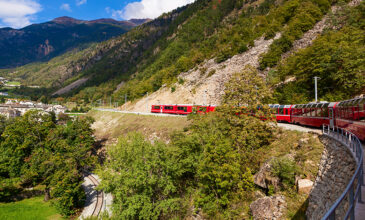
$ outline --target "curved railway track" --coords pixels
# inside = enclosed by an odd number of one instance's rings
[[[104,200],[104,193],[101,191],[96,191],[97,195],[96,197],[97,197],[96,203],[92,212],[91,216],[99,216],[99,215],[101,212],[103,206]],[[99,181],[93,176],[91,175],[89,175],[85,178],[87,178],[92,182],[95,187],[99,185]]]

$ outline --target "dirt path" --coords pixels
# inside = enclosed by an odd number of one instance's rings
[[[318,128],[312,128],[300,126],[291,124],[283,123],[278,123],[278,125],[279,127],[284,129],[287,130],[297,131],[309,133],[313,133],[322,134],[322,130]]]

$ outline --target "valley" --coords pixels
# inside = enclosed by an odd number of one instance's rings
[[[63,111],[28,111],[15,117],[0,114],[0,209],[4,208],[12,216],[11,209],[25,202],[35,203],[41,200],[32,193],[44,196],[46,215],[73,219],[78,218],[85,206],[92,206],[85,195],[109,195],[108,212],[89,219],[320,219],[325,215],[332,215],[330,209],[342,194],[348,195],[352,192],[346,189],[361,189],[361,144],[359,138],[363,140],[365,81],[365,2],[361,0],[195,0],[150,19],[104,19],[84,20],[63,16],[44,23],[34,24],[20,29],[0,28],[0,76],[2,101],[8,102],[13,98],[30,100],[50,106],[61,106]],[[120,18],[132,10],[138,11],[147,1],[131,3],[120,11],[108,9],[110,17]],[[336,215],[343,217],[346,211],[352,212],[348,204],[362,208],[346,196],[336,208]],[[99,177],[97,191],[83,188],[82,183],[92,174]],[[194,110],[197,106],[204,108],[210,105],[214,106],[214,111]],[[161,113],[151,113],[152,105],[162,105],[155,109]],[[185,116],[179,115],[178,110],[192,113]],[[9,111],[16,110],[19,106],[9,106]],[[166,110],[171,110],[170,114],[160,114]]]

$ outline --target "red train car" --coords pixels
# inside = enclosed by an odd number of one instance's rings
[[[270,109],[271,107],[272,114],[274,114],[278,122],[286,122],[290,123],[291,121],[291,115],[292,107],[295,105],[281,105],[278,104],[274,105],[269,105]]]
[[[330,103],[311,103],[307,104],[303,104],[295,105],[292,107],[291,116],[291,123],[295,124],[311,126],[316,127],[322,127],[323,124],[329,125],[330,124],[329,113],[329,109]],[[332,105],[334,105],[333,102]]]
[[[292,105],[269,105],[273,114],[274,114],[278,122],[284,122],[315,127],[320,127],[324,125],[338,126],[352,132],[362,140],[365,141],[365,98],[358,98],[340,102],[324,103],[315,103]],[[152,105],[151,112],[154,113],[176,114],[185,115],[193,113],[204,114],[215,111],[215,106],[193,105],[182,104],[180,105]]]
[[[169,114],[177,114],[177,106],[175,105],[163,105],[162,112],[162,113]]]
[[[215,106],[194,105],[182,104],[177,104],[175,105],[152,105],[151,109],[151,113],[159,113],[172,114],[187,115],[193,113],[206,114],[204,113],[214,112],[215,110]]]
[[[340,102],[339,102],[335,108],[335,122],[334,120],[335,125],[351,132],[357,136],[361,140],[365,141],[365,98],[359,98],[357,99],[353,99]]]
[[[151,109],[151,113],[162,113],[163,105],[152,105]]]
[[[193,106],[189,105],[176,105],[176,114],[185,115],[191,114],[193,111]]]

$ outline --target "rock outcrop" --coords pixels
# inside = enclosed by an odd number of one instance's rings
[[[273,176],[271,173],[271,167],[272,169],[271,163],[273,159],[271,159],[267,161],[260,167],[259,173],[258,171],[254,176],[254,183],[259,186],[265,189],[268,189],[270,185],[274,186],[274,187],[276,191],[279,190],[279,185],[280,181],[278,177]]]
[[[299,179],[297,185],[298,193],[302,193],[309,194],[312,189],[313,185],[314,185],[313,181],[312,181],[308,179]]]
[[[283,196],[273,196],[267,197],[268,196],[258,199],[252,203],[251,202],[250,208],[252,215],[255,220],[264,220],[271,219],[269,220],[281,219],[281,218],[286,207],[285,197]]]

